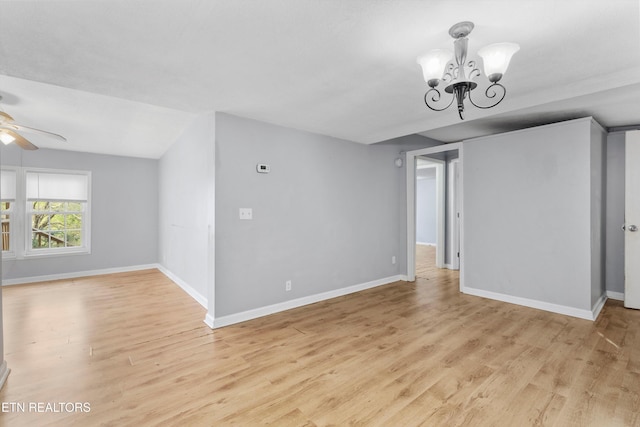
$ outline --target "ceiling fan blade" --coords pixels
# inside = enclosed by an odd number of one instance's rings
[[[66,138],[58,134],[26,126],[13,123],[9,126],[16,129],[17,130],[21,130],[33,133],[36,133],[48,136],[55,138],[64,142],[68,141],[67,140]]]
[[[9,123],[14,121],[14,119],[8,114],[3,111],[0,111],[0,123]]]
[[[36,150],[39,148],[33,144],[29,141],[14,131],[10,129],[3,128],[2,131],[8,134],[14,138],[14,142],[23,149],[28,150]]]

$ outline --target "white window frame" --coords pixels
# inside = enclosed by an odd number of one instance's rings
[[[91,172],[78,170],[2,166],[2,169],[11,170],[16,170],[16,199],[13,206],[10,231],[10,247],[14,251],[3,252],[2,259],[27,259],[84,254],[91,254]],[[82,246],[33,249],[31,243],[31,217],[32,209],[28,208],[31,202],[27,200],[26,189],[26,178],[28,172],[55,174],[61,174],[82,175],[87,177],[87,197],[82,214]]]
[[[19,234],[15,231],[21,228],[20,224],[22,219],[21,211],[20,211],[18,199],[20,192],[20,168],[9,166],[2,166],[0,169],[4,170],[13,171],[15,174],[15,183],[16,187],[15,190],[16,198],[11,202],[11,206],[8,211],[2,210],[2,212],[8,212],[10,224],[9,233],[9,243],[10,251],[2,251],[2,259],[15,259],[18,253],[16,245],[18,245],[16,235]]]

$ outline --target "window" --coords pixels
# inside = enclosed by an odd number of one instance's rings
[[[11,256],[14,254],[11,236],[12,236],[12,229],[11,220],[13,216],[13,208],[15,204],[16,194],[16,170],[12,169],[4,169],[0,171],[0,212],[1,224],[2,252],[3,256]]]
[[[31,219],[31,249],[47,249],[67,247],[81,247],[83,242],[82,235],[84,213],[82,203],[78,203],[61,201],[43,201],[38,200],[29,202],[28,207],[30,208],[29,215]]]
[[[2,234],[3,254],[5,258],[13,256],[19,258],[36,256],[57,255],[71,253],[86,253],[90,251],[89,215],[90,173],[81,171],[68,171],[22,168],[14,171],[14,183],[4,177],[12,171],[2,168]],[[5,183],[8,195],[12,184],[14,191],[14,199],[4,196]]]
[[[0,214],[1,222],[2,250],[2,252],[9,252],[12,250],[12,246],[10,240],[11,233],[10,232],[11,228],[10,224],[11,214],[11,210],[13,203],[9,202],[2,201],[1,204],[1,216]]]

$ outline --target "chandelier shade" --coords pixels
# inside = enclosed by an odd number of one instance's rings
[[[489,80],[493,82],[492,76],[497,75],[501,76],[494,81],[498,81],[506,71],[512,57],[519,49],[519,45],[512,43],[496,43],[484,47],[478,50],[478,55],[482,58],[484,67],[485,74]]]
[[[479,109],[487,109],[498,105],[504,98],[506,94],[506,88],[499,83],[507,69],[512,57],[519,49],[519,45],[512,43],[497,43],[489,45],[479,50],[478,54],[482,59],[486,77],[490,84],[484,92],[484,101],[477,104],[472,97],[472,91],[479,85],[474,79],[482,75],[475,60],[467,61],[468,47],[468,36],[475,26],[472,22],[466,21],[455,24],[450,28],[449,33],[454,40],[454,52],[443,49],[434,49],[416,59],[422,68],[423,76],[429,88],[424,97],[425,104],[433,111],[442,111],[446,109],[456,101],[460,118],[464,119],[465,99]],[[445,99],[438,87],[441,82],[445,82],[444,92],[451,95],[451,99]]]
[[[448,62],[453,58],[453,54],[451,51],[443,49],[435,49],[430,51],[426,54],[418,58],[417,61],[422,68],[424,80],[430,85],[429,81],[436,85],[438,84],[434,80],[439,82],[443,75]]]

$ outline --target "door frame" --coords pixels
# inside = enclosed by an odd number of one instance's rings
[[[632,232],[629,228],[633,225],[637,226],[640,225],[640,218],[637,211],[638,201],[637,196],[631,197],[637,193],[638,188],[634,186],[638,181],[638,171],[635,167],[634,161],[640,154],[640,130],[626,131],[625,138],[625,192],[624,247],[625,268],[624,281],[624,306],[628,308],[640,309],[640,270],[637,266],[637,260],[636,260],[638,248],[639,231]]]
[[[415,281],[415,256],[416,232],[416,158],[421,156],[458,150],[459,186],[460,236],[460,246],[463,246],[464,237],[463,226],[464,222],[463,209],[463,150],[462,143],[457,142],[416,150],[409,151],[405,153],[406,159],[406,223],[406,242],[407,280],[411,282]],[[463,289],[464,279],[464,259],[461,252],[460,263],[460,288]],[[444,193],[442,196],[444,201]]]
[[[459,170],[460,164],[458,158],[448,161],[448,201],[449,215],[448,217],[450,226],[449,235],[450,242],[449,251],[449,255],[450,263],[446,266],[453,270],[460,270],[460,264],[459,259],[460,245],[459,234],[460,226],[459,203],[460,203],[459,188]]]

